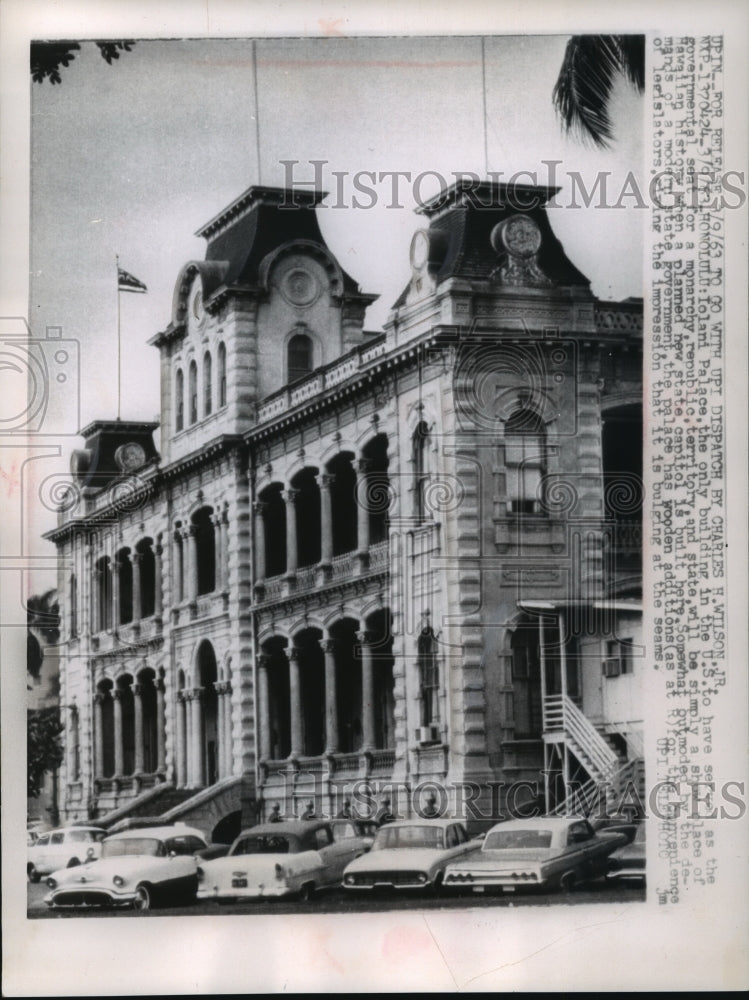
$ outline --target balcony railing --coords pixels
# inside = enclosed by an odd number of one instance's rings
[[[333,557],[329,566],[325,570],[326,576],[322,576],[322,563],[303,567],[290,574],[284,573],[258,581],[256,588],[256,599],[262,603],[280,600],[292,594],[317,589],[324,583],[349,580],[361,575],[360,563],[357,552],[351,551]],[[388,568],[389,558],[389,540],[370,545],[363,572],[382,572]]]
[[[256,416],[257,425],[272,419],[315,396],[326,389],[337,386],[386,352],[384,336],[375,342],[358,348],[345,357],[307,377],[302,381],[286,387],[266,399],[258,405]]]

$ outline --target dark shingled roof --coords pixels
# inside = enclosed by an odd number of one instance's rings
[[[533,219],[540,229],[542,241],[536,260],[540,269],[556,286],[590,286],[590,280],[571,263],[550,225],[545,205],[558,189],[541,187],[484,183],[478,186],[463,182],[453,186],[422,206],[418,211],[430,218],[429,231],[445,234],[446,250],[438,268],[432,273],[438,283],[453,277],[486,282],[506,262],[507,254],[499,254],[493,249],[490,238],[492,230],[505,219],[518,214],[526,215]],[[408,286],[396,302],[395,307],[402,305],[408,294]]]
[[[207,238],[206,261],[227,262],[228,266],[222,280],[226,285],[241,284],[252,286],[257,285],[260,262],[271,252],[288,241],[307,240],[328,249],[317,220],[314,206],[325,196],[325,192],[288,191],[281,188],[252,186],[221,213],[199,230],[196,234]],[[358,284],[342,269],[344,294],[354,296],[361,295]]]

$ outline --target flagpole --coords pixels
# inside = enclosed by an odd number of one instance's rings
[[[252,45],[253,87],[254,85],[255,134],[256,156],[258,185],[262,185],[262,174],[260,152],[260,134],[259,111],[257,64],[256,41],[253,40]]]
[[[117,308],[117,420],[120,421],[121,407],[121,348],[120,325],[120,298],[119,275],[119,258],[117,254],[115,255],[116,265]]]

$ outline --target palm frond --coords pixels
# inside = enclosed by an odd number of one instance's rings
[[[553,102],[566,130],[575,131],[601,148],[607,148],[614,136],[609,113],[611,94],[616,76],[621,74],[641,92],[644,88],[644,36],[583,35],[572,37],[567,44],[562,64],[553,93]]]

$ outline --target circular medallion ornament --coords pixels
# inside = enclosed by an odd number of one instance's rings
[[[128,442],[118,447],[115,452],[115,460],[119,468],[124,472],[131,472],[143,466],[146,460],[146,456],[144,448],[138,442]]]
[[[501,223],[492,230],[491,237],[492,246],[499,254],[505,250],[518,257],[527,258],[534,256],[541,246],[542,238],[538,225],[526,215],[516,215]]]
[[[418,230],[413,235],[410,248],[410,262],[413,269],[417,270],[421,270],[427,262],[429,257],[430,243],[429,236],[426,230]]]
[[[303,306],[310,305],[317,297],[319,290],[318,284],[314,276],[306,270],[299,268],[295,268],[288,273],[283,280],[282,289],[286,298],[295,305]]]

